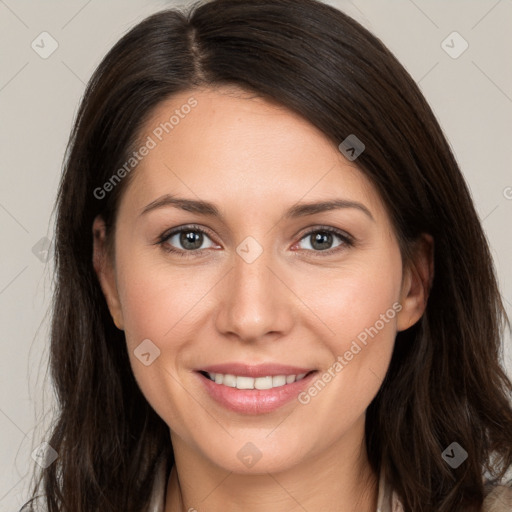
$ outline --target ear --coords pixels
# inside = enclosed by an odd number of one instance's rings
[[[117,286],[115,278],[115,269],[107,250],[106,241],[106,229],[105,222],[99,214],[94,220],[92,229],[93,235],[93,265],[108,306],[110,313],[117,328],[122,330],[124,326],[121,306],[118,294]]]
[[[397,316],[397,328],[399,332],[407,329],[416,323],[421,317],[425,311],[434,275],[434,241],[431,235],[424,233],[418,240],[415,245],[411,256],[411,260],[405,269],[402,281],[400,301],[402,308]]]

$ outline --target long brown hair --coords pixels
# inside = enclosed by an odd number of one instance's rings
[[[147,508],[158,455],[168,456],[168,472],[174,461],[168,426],[152,409],[140,391],[131,370],[123,333],[114,326],[92,265],[92,222],[96,215],[102,214],[111,237],[120,196],[135,170],[100,199],[93,192],[107,182],[135,149],[139,129],[157,105],[172,95],[199,86],[233,84],[284,105],[318,127],[336,146],[352,133],[366,144],[356,163],[377,188],[389,211],[405,261],[421,232],[433,235],[435,275],[424,315],[416,325],[397,335],[393,357],[381,388],[367,410],[366,445],[370,463],[377,474],[383,468],[408,512],[479,511],[484,497],[482,474],[485,469],[499,479],[512,464],[512,385],[500,363],[501,341],[505,328],[510,326],[502,303],[489,248],[467,186],[437,120],[414,81],[381,41],[341,11],[314,0],[216,0],[194,5],[189,11],[167,10],[156,13],[132,28],[107,54],[89,81],[71,134],[58,196],[55,241],[56,282],[51,335],[50,365],[60,410],[46,440],[60,457],[39,474],[32,496],[43,493],[42,501],[50,512],[139,512]],[[440,455],[454,440],[466,450],[469,458],[455,470],[449,467]]]

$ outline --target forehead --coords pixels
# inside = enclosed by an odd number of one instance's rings
[[[280,105],[236,88],[225,88],[219,89],[196,89],[182,92],[160,103],[139,131],[139,145],[146,143],[152,148],[140,159],[125,195],[131,199],[126,204],[141,207],[165,193],[175,193],[226,205],[233,201],[244,204],[247,209],[252,206],[261,213],[261,207],[289,206],[301,200],[314,200],[338,197],[363,201],[374,211],[383,208],[375,188],[357,166],[343,157],[335,144],[313,125],[297,114]]]

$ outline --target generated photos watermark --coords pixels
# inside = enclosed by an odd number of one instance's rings
[[[94,189],[93,194],[95,198],[100,200],[105,198],[107,194],[113,190],[149,153],[153,149],[162,141],[164,137],[172,131],[191,111],[198,103],[194,97],[190,97],[187,102],[181,105],[179,109],[175,109],[174,113],[170,116],[168,121],[162,122],[152,130],[152,135],[148,135],[144,143],[127,160],[102,186]]]
[[[385,326],[391,320],[403,309],[401,303],[395,302],[385,313],[380,315],[379,319],[371,326],[366,328],[357,335],[357,340],[353,340],[348,350],[342,355],[338,355],[336,359],[331,365],[308,389],[301,392],[298,396],[298,400],[301,404],[306,405],[310,403],[312,399],[320,393],[331,380],[337,376],[362,349],[367,345],[369,336],[372,340]]]

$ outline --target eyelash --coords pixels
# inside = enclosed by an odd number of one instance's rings
[[[187,225],[165,232],[161,235],[156,243],[162,246],[162,249],[166,252],[175,254],[181,257],[193,257],[201,254],[209,249],[190,250],[186,251],[177,249],[172,246],[165,244],[169,239],[176,234],[184,232],[199,232],[211,238],[207,231],[197,225]],[[318,226],[304,234],[299,241],[315,233],[328,233],[336,235],[341,239],[343,243],[334,248],[321,251],[302,249],[310,252],[315,252],[322,256],[328,256],[345,248],[355,246],[354,238],[342,231],[328,226]]]

